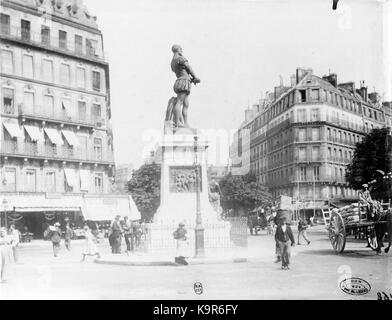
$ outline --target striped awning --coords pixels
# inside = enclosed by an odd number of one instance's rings
[[[6,129],[13,139],[14,138],[18,138],[16,137],[24,138],[24,135],[17,122],[15,121],[6,121],[8,122],[3,122],[3,124]]]
[[[26,125],[24,125],[24,127],[30,137],[32,141],[43,141],[44,139],[43,134],[38,127]]]
[[[59,145],[63,145],[63,141],[60,135],[56,129],[50,128],[44,128],[44,130],[53,144]]]

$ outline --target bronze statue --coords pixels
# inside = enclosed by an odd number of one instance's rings
[[[195,84],[200,83],[200,79],[196,77],[186,58],[182,54],[182,48],[178,45],[172,45],[173,58],[171,64],[171,70],[175,73],[177,78],[173,87],[174,91],[177,95],[176,99],[173,96],[169,101],[165,120],[170,122],[172,118],[174,128],[185,127],[189,128],[187,113],[189,106],[188,96],[190,95],[191,87],[191,83]]]

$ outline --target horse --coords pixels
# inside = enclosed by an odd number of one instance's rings
[[[386,233],[388,234],[388,245],[389,246],[384,249],[385,253],[388,253],[390,248],[392,244],[392,210],[390,207],[388,210],[384,211],[379,211],[379,213],[375,215],[373,219],[371,219],[375,222],[374,227],[374,229],[377,241],[377,246],[376,253],[379,254],[381,253],[381,249],[383,245],[383,241]]]

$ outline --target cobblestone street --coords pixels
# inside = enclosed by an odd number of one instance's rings
[[[345,252],[341,255],[335,255],[323,226],[310,228],[309,235],[312,241],[310,245],[297,246],[293,249],[291,270],[280,270],[280,264],[274,264],[274,239],[263,231],[258,236],[249,236],[248,262],[242,263],[194,265],[188,267],[172,266],[152,266],[138,267],[95,264],[91,259],[84,263],[80,262],[83,240],[74,241],[71,252],[63,251],[59,258],[53,258],[50,242],[36,241],[30,244],[22,244],[19,251],[19,260],[9,281],[0,286],[0,299],[117,299],[377,299],[377,291],[392,292],[391,268],[392,254],[377,256],[367,247],[364,240],[358,241],[351,239],[347,243]],[[362,278],[371,284],[371,292],[363,296],[352,296],[342,292],[338,285],[341,280],[350,276]],[[194,282],[201,282],[204,288],[203,295],[196,295],[193,288]],[[100,245],[102,254],[109,254],[109,247],[106,238]]]

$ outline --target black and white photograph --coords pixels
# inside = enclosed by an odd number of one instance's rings
[[[0,300],[153,300],[145,318],[238,317],[244,309],[241,300],[392,300],[392,0],[0,0]]]

